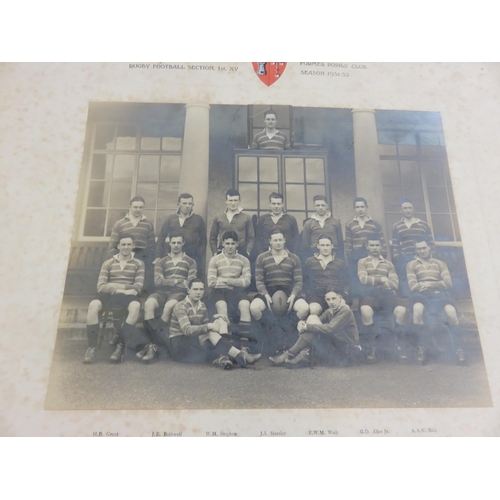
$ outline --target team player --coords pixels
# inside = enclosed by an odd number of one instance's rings
[[[336,249],[337,258],[344,259],[344,243],[341,224],[339,220],[333,217],[327,203],[325,195],[314,195],[313,202],[316,213],[314,214],[305,222],[302,235],[302,241],[303,253],[306,259],[317,252],[317,243],[320,235],[328,235]]]
[[[298,325],[299,337],[296,343],[289,349],[280,355],[269,358],[273,366],[286,366],[291,368],[308,366],[311,362],[311,346],[316,336],[322,336],[329,338],[342,357],[341,364],[346,365],[349,361],[349,353],[351,349],[360,354],[363,350],[359,344],[359,337],[357,325],[352,311],[346,304],[340,293],[330,290],[325,295],[324,299],[328,305],[326,311],[319,317],[315,315],[308,316],[307,321],[299,321]]]
[[[196,262],[183,251],[185,241],[182,232],[173,229],[169,234],[169,242],[170,252],[164,257],[156,262],[154,276],[156,291],[149,296],[144,305],[144,326],[150,340],[144,349],[135,354],[145,362],[150,362],[156,355],[159,345],[167,345],[166,327],[170,320],[171,314],[175,305],[186,297],[189,282],[196,277]],[[161,319],[156,317],[157,310],[161,312]]]
[[[277,122],[277,113],[271,109],[264,112],[264,123],[265,127],[263,131],[258,133],[254,136],[251,149],[272,150],[287,150],[291,149],[290,142],[287,135],[276,128]]]
[[[371,364],[377,362],[377,339],[381,332],[379,325],[374,322],[374,312],[384,311],[393,313],[395,317],[395,332],[399,361],[405,363],[409,360],[405,352],[406,321],[405,323],[406,308],[400,305],[396,296],[399,280],[393,264],[381,255],[381,242],[379,238],[369,237],[367,243],[369,256],[358,260],[358,277],[362,286],[361,291],[360,309],[363,328],[361,333],[365,341],[367,353],[366,361]]]
[[[297,221],[293,215],[287,214],[284,210],[283,195],[279,193],[274,192],[269,195],[270,210],[268,214],[262,215],[258,220],[256,230],[256,243],[255,250],[257,255],[268,250],[269,244],[269,238],[272,232],[278,229],[282,231],[287,243],[287,247],[290,251],[295,252],[298,236],[299,234]]]
[[[87,328],[88,346],[83,363],[91,363],[94,359],[97,347],[99,328],[98,316],[101,309],[119,309],[126,310],[128,314],[123,326],[118,332],[118,342],[115,350],[110,357],[110,361],[117,363],[121,362],[124,357],[126,340],[140,337],[140,332],[135,326],[138,320],[141,304],[137,296],[142,291],[144,284],[144,262],[133,257],[134,235],[123,233],[118,236],[118,253],[103,263],[99,275],[97,286],[97,297],[90,302],[87,315]]]
[[[415,238],[424,238],[429,244],[431,248],[431,252],[435,253],[435,245],[431,229],[428,223],[419,219],[414,216],[414,206],[412,201],[406,197],[400,200],[400,210],[403,216],[402,219],[393,225],[392,240],[392,254],[393,260],[399,279],[399,288],[402,295],[406,297],[410,297],[410,290],[408,286],[406,268],[407,264],[415,258],[415,246],[414,242]]]
[[[143,214],[145,203],[144,198],[137,196],[131,199],[129,211],[124,217],[116,222],[113,227],[111,233],[108,248],[108,255],[111,257],[119,252],[117,245],[121,234],[131,234],[134,238],[134,257],[143,261],[145,265],[145,290],[153,290],[153,270],[152,265],[155,249],[155,239],[154,226]]]
[[[345,249],[351,283],[351,294],[359,298],[360,292],[359,281],[357,275],[357,262],[368,255],[367,244],[367,240],[374,237],[379,239],[381,243],[381,255],[385,257],[387,255],[385,242],[381,224],[373,220],[368,214],[368,204],[365,198],[358,197],[354,199],[354,207],[356,214],[353,220],[349,221],[346,225],[346,232]]]
[[[447,265],[442,261],[431,257],[431,245],[423,238],[417,238],[414,242],[417,257],[407,264],[407,272],[408,284],[411,291],[410,302],[413,309],[413,324],[417,334],[418,350],[417,358],[420,364],[427,363],[426,345],[430,338],[430,333],[424,325],[424,311],[431,315],[437,315],[443,309],[447,319],[447,324],[455,351],[457,363],[461,365],[467,365],[461,338],[461,334],[457,312],[449,292],[452,288],[452,281]]]
[[[211,229],[210,236],[210,247],[213,255],[216,254],[220,246],[223,234],[227,231],[233,231],[237,233],[238,237],[238,252],[242,255],[248,258],[252,251],[255,241],[255,234],[251,216],[243,212],[243,210],[239,205],[241,197],[239,192],[234,189],[229,189],[226,193],[226,210],[222,213],[215,216]]]
[[[262,356],[259,354],[253,355],[237,348],[233,345],[231,336],[220,333],[221,319],[210,323],[206,306],[201,300],[204,293],[204,284],[200,279],[196,278],[189,283],[188,297],[176,305],[172,314],[170,330],[170,347],[173,358],[179,362],[207,362],[212,361],[215,366],[225,369],[233,368],[235,361],[241,368],[253,364]]]
[[[180,231],[184,239],[183,252],[195,260],[197,265],[197,278],[202,277],[204,259],[207,242],[206,227],[204,219],[200,215],[193,213],[194,201],[193,196],[188,193],[183,193],[179,195],[177,204],[178,208],[176,213],[168,217],[164,223],[161,229],[160,235],[156,244],[155,263],[169,252],[170,248],[171,231]]]
[[[210,292],[208,301],[210,306],[214,306],[218,315],[223,321],[221,325],[220,333],[227,334],[229,320],[234,321],[239,314],[238,335],[248,339],[251,325],[250,304],[246,291],[251,281],[250,261],[237,252],[238,236],[234,231],[226,231],[222,238],[222,252],[212,257],[208,266],[207,281]]]

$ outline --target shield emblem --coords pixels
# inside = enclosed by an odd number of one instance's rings
[[[270,86],[280,79],[282,75],[285,70],[287,63],[285,62],[252,62],[253,67],[255,72],[261,81],[268,86]]]

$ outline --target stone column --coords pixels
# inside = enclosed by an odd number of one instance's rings
[[[378,140],[375,116],[375,111],[370,109],[352,109],[353,123],[356,190],[357,195],[367,199],[369,206],[369,215],[383,226],[387,242],[386,226],[385,210],[384,203],[382,179],[379,156]]]
[[[200,215],[207,221],[208,180],[209,178],[209,114],[210,106],[201,104],[187,104],[183,142],[180,179],[179,188],[179,193],[188,192],[193,195],[195,205],[194,212]]]

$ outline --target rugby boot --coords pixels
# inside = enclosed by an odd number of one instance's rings
[[[377,363],[376,351],[376,347],[371,347],[369,353],[366,357],[366,363],[369,364],[373,364]]]
[[[272,366],[279,366],[284,364],[291,356],[289,352],[288,351],[284,351],[279,355],[271,357],[269,357],[269,361],[270,361]]]
[[[114,363],[119,363],[123,361],[125,352],[125,347],[123,343],[118,343],[115,350],[112,354],[110,358],[110,361]]]
[[[409,360],[408,357],[405,352],[403,347],[399,345],[397,347],[398,361],[400,362],[398,363],[407,364]]]
[[[427,363],[427,357],[425,348],[423,346],[419,345],[418,347],[417,358],[418,363],[423,366],[424,365]]]
[[[226,356],[222,355],[213,361],[213,365],[219,368],[226,370],[233,368],[233,364],[230,359]]]
[[[140,359],[143,359],[144,357],[148,352],[148,348],[149,344],[146,344],[144,348],[136,353],[136,357]]]
[[[284,361],[287,368],[300,368],[307,367],[311,365],[311,349],[303,349],[295,356]]]
[[[147,345],[147,350],[146,354],[142,357],[142,361],[146,363],[147,363],[151,361],[156,357],[157,353],[157,345],[155,344],[151,343]]]
[[[234,358],[238,365],[243,368],[249,365],[252,365],[261,358],[261,354],[260,353],[253,355],[246,351],[242,350],[241,350],[239,354]]]
[[[95,356],[96,350],[96,348],[94,347],[89,347],[86,352],[83,362],[85,364],[91,364]]]

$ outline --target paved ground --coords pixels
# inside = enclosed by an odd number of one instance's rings
[[[328,366],[292,370],[270,366],[265,358],[252,368],[223,371],[207,365],[186,365],[163,359],[150,365],[143,365],[131,352],[121,365],[112,365],[107,360],[113,349],[107,345],[99,352],[95,364],[83,366],[82,361],[87,346],[84,340],[69,339],[59,335],[57,340],[45,408],[54,410],[162,409],[240,409],[263,408],[341,408],[464,407],[484,407],[492,405],[486,373],[479,344],[475,342],[468,343],[469,366],[463,367],[457,366],[445,355],[426,366],[401,365],[393,361],[383,361],[375,365],[361,365],[344,368]]]

